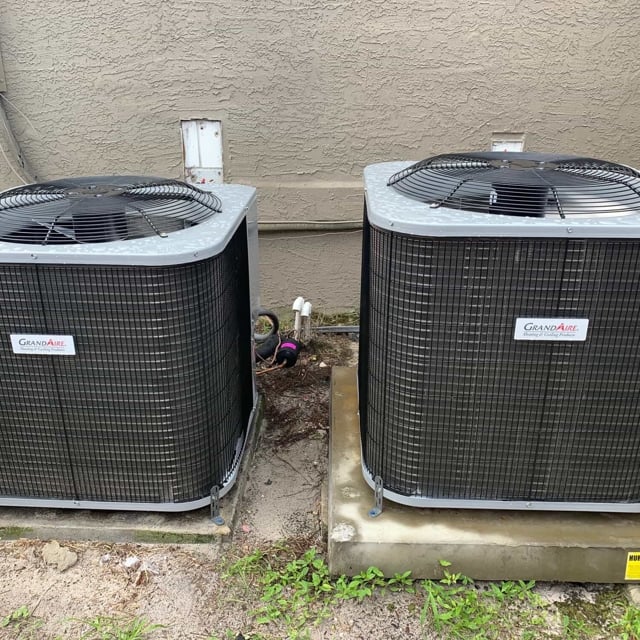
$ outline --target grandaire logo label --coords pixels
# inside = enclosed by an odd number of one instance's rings
[[[566,324],[562,322],[556,325],[537,325],[530,322],[524,325],[524,331],[551,331],[570,332],[574,332],[578,331],[578,325],[574,324]]]
[[[585,341],[587,337],[587,332],[589,320],[585,318],[516,318],[516,322],[514,336],[514,340],[571,341]]]
[[[25,334],[11,334],[10,337],[13,353],[23,355],[50,355],[63,356],[76,355],[75,344],[73,336],[57,335]]]
[[[47,340],[31,340],[24,338],[20,338],[18,342],[21,346],[37,346],[46,347],[44,346],[53,347],[64,347],[66,343],[64,340],[54,340],[52,337]]]

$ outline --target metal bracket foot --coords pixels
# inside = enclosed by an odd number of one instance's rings
[[[225,524],[225,520],[220,514],[219,499],[220,501],[219,490],[219,486],[215,485],[211,489],[210,516],[213,523],[220,526]]]
[[[373,518],[378,516],[382,513],[383,507],[383,480],[379,475],[374,478],[375,485],[374,490],[374,496],[375,500],[374,507],[370,509],[368,513],[369,517]]]

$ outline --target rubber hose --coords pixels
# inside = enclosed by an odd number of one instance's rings
[[[254,333],[254,338],[255,342],[259,344],[264,342],[270,337],[278,334],[279,328],[279,321],[277,316],[272,311],[264,309],[258,309],[257,314],[258,318],[263,317],[267,318],[271,324],[271,330],[267,333],[262,334],[258,333]]]
[[[280,337],[276,334],[271,334],[264,341],[256,345],[255,352],[255,358],[256,362],[268,360],[273,356],[280,343]]]

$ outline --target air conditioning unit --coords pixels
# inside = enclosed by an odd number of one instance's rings
[[[439,156],[414,164],[399,162],[369,166],[365,171],[366,197],[363,261],[359,382],[363,472],[369,485],[391,500],[412,506],[640,512],[640,173],[626,166],[587,158],[528,153],[467,153]]]
[[[25,186],[0,193],[0,505],[167,511],[185,511],[209,504],[212,493],[221,495],[233,485],[256,405],[252,357],[253,315],[258,307],[256,198],[254,189],[237,185],[217,185],[211,193],[175,180],[130,176],[79,178]]]

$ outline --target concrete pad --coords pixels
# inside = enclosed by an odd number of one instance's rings
[[[121,511],[92,511],[86,510],[0,507],[0,540],[23,538],[116,542],[151,543],[211,543],[227,539],[235,527],[240,500],[243,496],[251,463],[263,419],[263,402],[261,397],[256,408],[254,423],[250,433],[235,485],[220,501],[220,512],[225,522],[223,526],[217,526],[210,520],[210,507],[182,513],[160,513]]]
[[[375,518],[367,516],[374,500],[372,491],[362,478],[356,373],[355,368],[337,367],[333,369],[331,395],[331,435],[329,468],[328,549],[329,568],[333,574],[353,575],[373,565],[378,567],[387,575],[410,570],[415,578],[442,578],[441,559],[452,562],[452,570],[480,580],[526,580],[624,583],[628,552],[640,552],[640,514],[620,514],[443,509],[427,509],[403,506],[385,500],[382,514]]]

